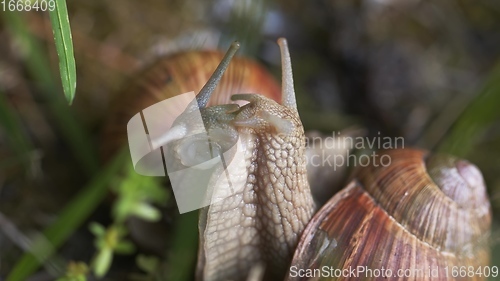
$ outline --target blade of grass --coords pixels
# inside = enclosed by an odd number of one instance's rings
[[[21,129],[23,127],[17,115],[10,106],[4,93],[0,89],[0,124],[4,129],[9,141],[11,147],[15,150],[18,157],[24,161],[21,161],[29,166],[29,163],[23,159],[29,159],[29,157],[25,157],[28,152],[33,150],[33,147],[30,141]]]
[[[450,132],[442,142],[438,149],[440,151],[452,154],[461,157],[465,157],[468,153],[472,151],[473,147],[483,134],[494,121],[500,119],[500,112],[498,108],[500,104],[500,74],[500,61],[493,69],[483,88],[475,100],[465,110],[454,124]]]
[[[168,281],[183,281],[192,280],[194,271],[193,266],[197,256],[198,232],[198,211],[194,211],[179,215],[177,219],[173,236],[172,248],[169,252],[168,259],[167,257],[168,270],[164,279]]]
[[[52,246],[51,251],[53,251],[62,245],[67,239],[85,220],[95,209],[103,199],[109,190],[107,186],[116,176],[119,171],[124,167],[124,163],[131,163],[128,147],[124,147],[121,151],[106,167],[102,172],[98,173],[92,180],[61,212],[61,214],[55,223],[48,227],[44,232],[46,239]],[[26,280],[39,266],[44,260],[39,261],[30,253],[26,253],[17,263],[8,276],[7,281],[19,281]],[[46,258],[50,257],[52,253],[47,253]]]
[[[64,93],[69,104],[71,105],[75,96],[76,86],[76,67],[74,55],[70,24],[65,0],[55,0],[55,9],[49,12],[51,22],[59,61],[60,74],[63,87]]]
[[[50,70],[50,65],[41,45],[32,35],[27,28],[26,21],[23,17],[22,13],[4,13],[4,20],[12,38],[16,40],[22,52],[27,69],[30,74],[34,79],[48,102],[48,108],[56,121],[58,128],[65,140],[71,148],[75,156],[80,163],[85,173],[90,176],[99,168],[97,156],[95,150],[89,137],[81,125],[76,119],[65,100],[60,93]]]

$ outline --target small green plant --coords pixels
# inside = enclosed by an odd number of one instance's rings
[[[95,245],[97,252],[92,261],[91,266],[93,271],[97,277],[103,277],[108,271],[112,262],[114,253],[121,254],[130,254],[135,251],[135,247],[132,242],[125,239],[127,232],[123,225],[113,225],[105,229],[105,227],[97,223],[94,222],[90,224],[90,231],[96,236]]]
[[[168,197],[165,189],[160,186],[155,178],[143,176],[138,174],[134,171],[131,165],[128,172],[128,178],[124,180],[119,184],[115,185],[113,190],[118,196],[118,197],[113,206],[113,217],[117,223],[121,223],[129,217],[134,216],[138,217],[147,221],[156,221],[160,219],[161,215],[157,209],[151,205],[151,203],[164,204],[167,202]]]
[[[140,218],[146,221],[158,221],[161,217],[160,212],[151,203],[161,204],[166,202],[168,197],[167,192],[159,184],[155,178],[142,176],[136,173],[130,164],[129,169],[126,177],[115,184],[113,189],[117,195],[117,197],[113,205],[113,224],[106,228],[100,224],[95,222],[90,224],[90,230],[95,236],[95,246],[97,251],[91,263],[91,269],[97,277],[102,277],[108,272],[112,262],[114,254],[132,254],[135,250],[134,244],[130,241],[126,239],[127,232],[126,230],[125,221],[132,216]]]
[[[89,272],[89,269],[87,265],[83,262],[70,262],[67,267],[67,268],[66,272],[64,276],[57,279],[56,281],[85,281],[87,280],[86,276]]]

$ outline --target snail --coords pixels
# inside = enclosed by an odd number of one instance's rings
[[[491,211],[481,173],[473,164],[449,156],[435,155],[416,149],[401,149],[379,152],[391,159],[389,166],[377,161],[355,170],[348,185],[321,206],[315,204],[307,176],[304,131],[297,108],[294,89],[291,62],[286,40],[279,39],[282,61],[282,93],[278,95],[271,79],[251,79],[246,76],[236,84],[243,85],[247,80],[257,84],[259,88],[229,87],[222,76],[228,64],[228,72],[223,76],[234,79],[230,67],[237,67],[239,58],[229,63],[238,46],[234,44],[197,98],[204,125],[214,145],[225,147],[223,142],[239,140],[242,146],[244,164],[231,172],[241,184],[231,193],[201,210],[199,222],[200,241],[196,276],[198,280],[333,280],[357,280],[357,276],[334,276],[334,271],[360,267],[369,270],[389,269],[391,274],[359,277],[364,280],[455,280],[460,277],[452,276],[452,267],[469,266],[476,268],[489,265],[489,255],[487,243],[491,222]],[[206,68],[190,69],[187,73],[202,72],[188,77],[181,83],[193,83],[184,89],[177,85],[176,71],[184,71],[192,61],[175,62],[174,56],[171,61],[162,62],[144,75],[142,89],[146,89],[155,99],[161,99],[162,89],[171,87],[178,93],[201,89],[203,85],[197,82],[207,80]],[[183,139],[184,133],[167,136],[172,151],[181,162],[191,163],[199,157],[180,149],[186,144],[199,145]],[[174,122],[175,132],[184,132],[190,128],[186,118],[179,118]],[[234,186],[225,181],[219,181],[213,196],[218,196]],[[397,269],[421,269],[424,275],[397,276]],[[206,52],[207,60],[219,60],[221,56]],[[230,101],[243,100],[247,104],[227,105]],[[220,104],[210,97],[214,88]],[[466,280],[483,280],[482,276],[474,275]],[[257,67],[252,69],[260,75],[265,72]],[[332,270],[328,276],[323,271],[325,266]],[[119,116],[110,123],[120,123]],[[270,90],[265,90],[263,85],[270,85]],[[148,106],[134,102],[133,106]]]

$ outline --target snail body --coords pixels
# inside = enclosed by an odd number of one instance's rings
[[[315,208],[308,182],[306,171],[304,131],[298,114],[291,72],[291,66],[286,41],[282,40],[280,44],[284,64],[283,71],[284,75],[281,104],[265,96],[254,94],[243,94],[233,95],[230,99],[249,101],[244,106],[219,105],[206,107],[210,94],[223,72],[224,65],[228,65],[228,60],[224,59],[214,74],[196,97],[199,108],[189,109],[178,117],[165,137],[171,148],[168,152],[172,159],[179,159],[180,163],[196,163],[203,159],[184,155],[181,151],[181,147],[190,146],[194,150],[198,150],[195,146],[206,147],[206,143],[202,143],[184,138],[185,133],[176,133],[190,131],[191,126],[191,114],[199,109],[204,122],[202,130],[210,136],[208,142],[224,150],[224,142],[239,141],[241,145],[239,158],[243,160],[243,164],[230,171],[230,180],[221,179],[225,174],[225,166],[213,173],[214,191],[211,197],[221,199],[211,201],[212,203],[201,211],[199,227],[200,231],[200,244],[197,276],[201,280],[239,280],[246,279],[250,272],[261,265],[267,267],[263,277],[272,281],[282,278],[295,249],[299,236],[312,216]],[[234,47],[228,52],[229,56],[235,52]]]
[[[172,86],[176,94],[201,89],[197,99],[204,125],[214,145],[221,147],[238,139],[241,143],[244,163],[231,172],[240,186],[228,196],[221,196],[234,186],[225,181],[218,181],[213,196],[222,198],[201,210],[199,223],[200,239],[197,272],[197,280],[336,280],[330,276],[306,276],[294,274],[299,269],[320,269],[323,265],[339,269],[358,266],[376,269],[408,269],[438,270],[439,277],[431,276],[422,279],[414,275],[408,277],[386,276],[368,277],[364,280],[457,280],[443,271],[454,266],[487,266],[489,261],[487,242],[491,221],[491,211],[482,177],[478,169],[468,162],[442,156],[434,156],[419,150],[405,149],[383,152],[391,158],[391,165],[386,167],[378,163],[356,170],[350,183],[317,211],[307,177],[304,131],[296,105],[290,58],[285,39],[279,41],[282,54],[282,93],[277,93],[273,82],[258,83],[262,88],[253,89],[225,85],[232,82],[221,77],[227,65],[237,67],[236,61],[229,63],[231,55],[224,58],[212,77],[208,79],[207,71],[202,68],[203,75],[192,74],[186,82],[197,84],[185,87]],[[185,156],[186,143],[193,146],[198,144],[182,138],[190,126],[182,115],[174,121],[175,132],[165,138],[172,146],[172,153],[183,163],[196,163],[196,156]],[[148,104],[160,98],[163,83],[172,83],[173,73],[187,67],[184,63],[171,64],[177,68],[168,70],[169,75],[160,76],[161,67],[151,71],[139,88],[151,94],[153,98]],[[267,78],[251,79],[243,75],[238,85],[273,80]],[[228,106],[229,101],[243,100],[249,103]],[[148,105],[134,103],[138,111]],[[479,275],[466,280],[483,280]],[[338,280],[358,280],[352,276]],[[196,83],[208,80],[206,85]],[[235,78],[227,73],[223,77]],[[266,95],[245,94],[249,92]],[[213,177],[222,175],[222,170]]]

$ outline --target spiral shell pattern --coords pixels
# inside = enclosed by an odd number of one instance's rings
[[[368,167],[364,167],[356,171],[350,184],[326,203],[312,219],[302,236],[292,262],[292,269],[323,269],[323,265],[333,269],[346,269],[362,267],[373,270],[390,269],[391,276],[360,275],[359,279],[345,275],[338,278],[325,278],[325,274],[308,278],[291,278],[295,275],[290,272],[288,280],[483,280],[480,276],[476,275],[461,279],[452,276],[453,266],[477,267],[489,265],[488,237],[491,221],[491,211],[481,173],[475,166],[466,161],[440,155],[429,155],[425,151],[409,149],[399,149],[381,152],[392,160],[390,164],[385,166],[381,161],[375,161]],[[406,276],[402,277],[397,272],[401,269],[406,270]]]

